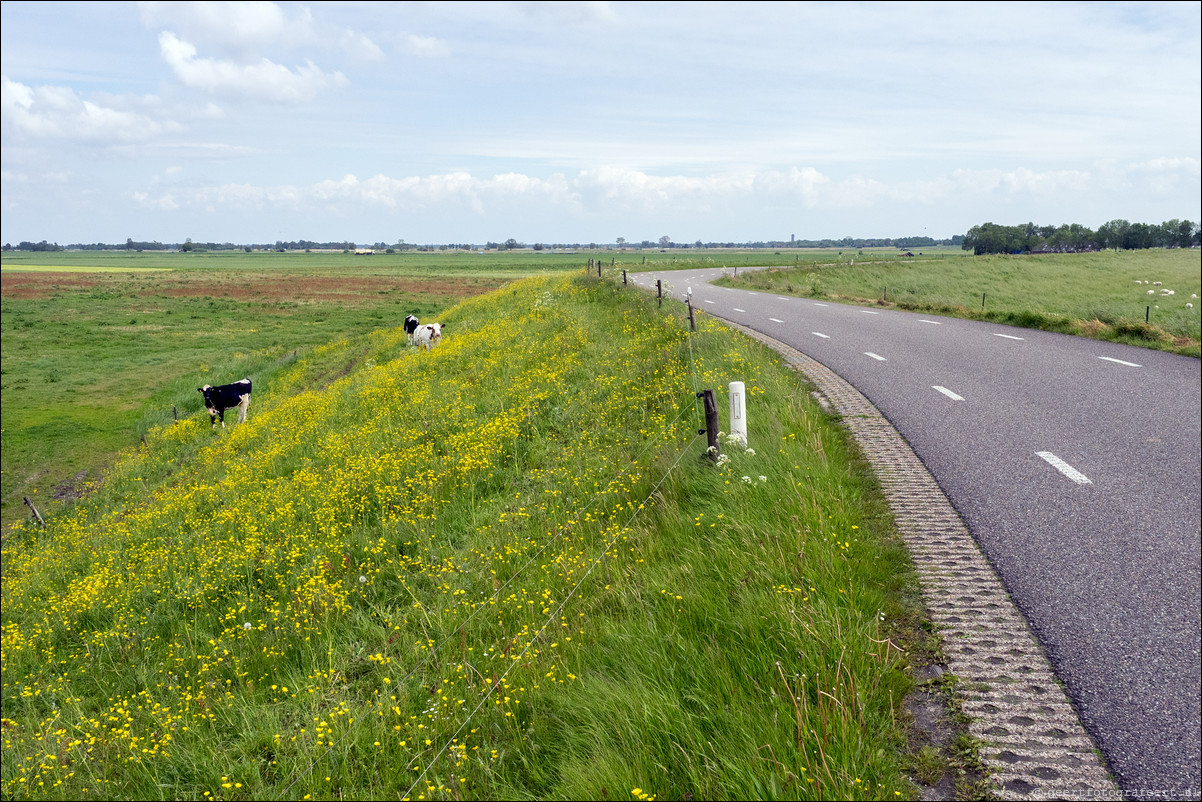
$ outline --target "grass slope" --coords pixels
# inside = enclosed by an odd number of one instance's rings
[[[413,277],[349,270],[330,275],[306,264],[286,270],[197,267],[152,272],[130,271],[128,261],[107,257],[119,270],[78,273],[86,254],[70,254],[72,272],[4,272],[0,279],[4,299],[0,324],[3,334],[3,442],[0,523],[4,528],[28,514],[21,501],[28,495],[46,515],[78,495],[87,483],[96,480],[120,449],[135,444],[150,427],[172,419],[174,406],[181,417],[200,411],[199,385],[231,382],[252,373],[266,379],[289,362],[292,354],[371,327],[395,325],[409,312],[424,317],[461,299],[494,289],[509,280],[504,275]],[[264,265],[244,255],[241,264]]]
[[[148,447],[125,453],[104,484],[41,529],[20,525],[4,540],[2,783],[4,796],[22,798],[872,798],[910,797],[898,710],[909,686],[905,656],[890,639],[913,614],[909,561],[846,439],[771,354],[709,321],[693,336],[678,313],[612,283],[578,276],[527,280],[445,311],[445,342],[429,354],[408,348],[396,327],[319,347],[257,381],[249,422],[216,432],[195,416],[148,431]],[[752,450],[728,449],[717,464],[704,453],[694,392],[746,381]]]

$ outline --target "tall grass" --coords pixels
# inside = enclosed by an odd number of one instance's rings
[[[855,264],[743,273],[735,279],[723,279],[726,284],[808,296],[892,306],[1107,339],[1198,356],[1202,339],[1202,318],[1197,295],[1202,294],[1202,252],[1196,249],[1156,250],[1020,256],[987,256],[935,261],[922,258],[900,261],[856,260]]]
[[[446,338],[431,354],[405,347],[403,332],[392,327],[316,349],[259,385],[249,422],[215,432],[196,416],[149,431],[147,448],[126,453],[103,486],[42,529],[20,526],[3,543],[3,794],[19,798],[752,798],[890,798],[908,796],[898,710],[909,685],[893,622],[912,616],[908,560],[845,438],[770,354],[709,321],[697,335],[641,294],[580,276],[528,280],[445,311]],[[696,392],[737,379],[747,382],[751,449],[730,448],[715,462],[697,435]],[[356,365],[326,385],[332,365],[350,363]]]

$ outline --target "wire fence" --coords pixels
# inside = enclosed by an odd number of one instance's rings
[[[439,748],[422,770],[402,798],[410,798],[411,794],[458,739],[476,715],[544,633],[624,533],[630,532],[637,518],[645,511],[656,494],[696,443],[704,429],[695,427],[691,436],[672,453],[672,461],[648,492],[633,508],[625,523],[619,526],[589,564],[588,568],[558,605],[548,614],[535,634],[529,638],[519,654],[512,659],[500,677],[493,680],[477,704]],[[479,604],[421,659],[411,667],[398,684],[408,683],[419,671],[435,662],[442,651],[482,611],[487,609],[534,564],[565,532],[567,527],[558,527],[553,535],[504,582],[495,588],[492,596]],[[686,330],[692,392],[692,403],[681,403],[675,418],[665,423],[654,436],[647,439],[638,454],[630,461],[635,466],[654,448],[662,448],[661,440],[674,431],[688,414],[697,414],[699,381],[691,333]],[[291,791],[340,745],[348,740],[356,729],[374,713],[383,711],[385,702],[376,710],[370,710],[354,722],[302,771],[298,773],[276,798],[280,800],[292,798]],[[575,512],[579,520],[609,494],[596,494],[584,507]],[[620,471],[607,486],[613,487],[627,472]]]

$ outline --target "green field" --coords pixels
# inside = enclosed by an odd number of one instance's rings
[[[916,254],[913,259],[880,259],[867,254],[851,258],[798,268],[749,272],[718,282],[729,286],[966,317],[1112,340],[1199,357],[1202,331],[1198,294],[1202,294],[1202,251],[1195,249],[1152,249],[1136,251],[930,259]]]
[[[30,331],[24,350],[57,347],[61,361],[78,344],[55,343],[101,328],[112,350],[73,358],[72,371],[105,361],[88,382],[134,374],[157,386],[140,423],[147,443],[127,450],[92,493],[52,513],[46,530],[25,522],[7,532],[3,548],[3,791],[6,798],[377,799],[559,798],[666,799],[742,798],[865,799],[919,798],[911,774],[934,784],[944,770],[929,748],[912,758],[903,703],[915,683],[908,671],[926,648],[909,560],[874,485],[844,434],[772,352],[707,319],[693,336],[677,303],[664,306],[611,278],[565,275],[525,279],[479,297],[422,296],[448,330],[432,353],[410,349],[397,323],[418,297],[363,281],[359,306],[321,298],[319,281],[294,308],[269,294],[260,274],[155,276],[89,275],[101,285],[46,288],[5,284],[5,367],[10,331]],[[708,457],[698,427],[696,390],[747,382],[751,450],[725,445],[721,461]],[[246,375],[256,382],[249,422],[213,431],[192,397],[199,379]],[[251,314],[265,339],[255,350],[213,336],[202,321],[219,314],[227,324]],[[165,356],[190,341],[211,364],[186,366]],[[177,423],[162,411],[169,402],[189,407]],[[284,273],[293,292],[315,276]],[[157,368],[141,361],[152,352],[165,354]]]
[[[29,496],[44,513],[79,495],[86,483],[100,475],[119,449],[135,445],[150,426],[200,412],[199,386],[234,381],[250,373],[274,370],[298,354],[336,339],[399,323],[410,312],[425,318],[461,299],[487,292],[534,271],[529,266],[495,265],[485,272],[458,265],[432,275],[429,265],[365,264],[365,259],[342,255],[233,254],[5,254],[0,282],[2,295],[3,377],[0,390],[3,406],[2,504],[0,518],[5,527],[28,512],[21,499]]]

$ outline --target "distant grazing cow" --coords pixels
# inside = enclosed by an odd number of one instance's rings
[[[245,422],[249,405],[252,384],[250,379],[246,378],[235,383],[214,387],[207,385],[197,389],[202,393],[205,406],[210,415],[211,423],[214,428],[219,417],[224,429],[224,413],[226,409],[237,407],[239,411],[238,423]]]
[[[408,344],[414,344],[414,333],[419,324],[418,318],[413,315],[408,315],[405,319],[404,326],[407,336]]]
[[[423,346],[428,351],[440,341],[442,324],[438,323],[422,324],[417,327],[414,334],[414,342],[416,346]]]

